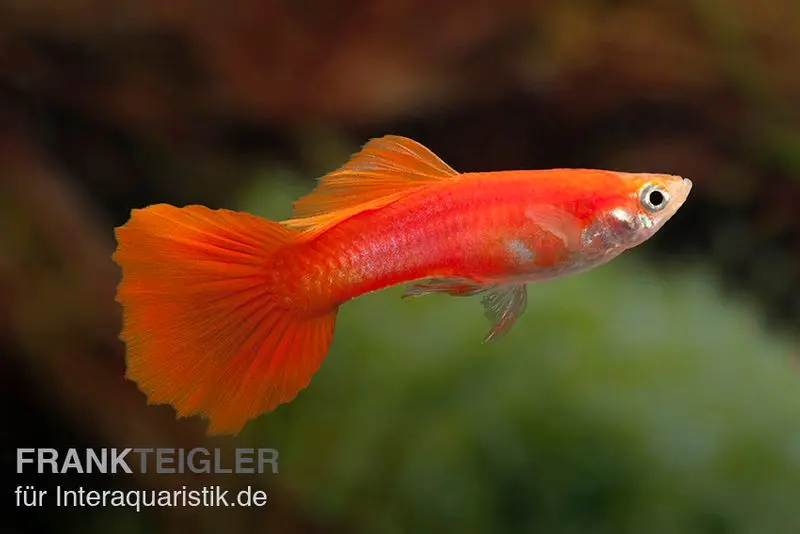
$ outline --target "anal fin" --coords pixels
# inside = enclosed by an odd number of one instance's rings
[[[433,278],[425,281],[412,284],[408,286],[401,298],[417,297],[430,294],[443,293],[453,296],[472,296],[485,291],[491,287],[477,283],[471,280],[460,278]]]
[[[527,289],[525,284],[515,283],[508,283],[485,285],[471,280],[460,278],[434,278],[427,281],[410,284],[401,298],[415,297],[438,293],[442,293],[454,296],[472,296],[483,294],[481,302],[485,309],[485,315],[490,320],[492,327],[485,337],[484,342],[492,341],[502,338],[511,328],[527,308]]]

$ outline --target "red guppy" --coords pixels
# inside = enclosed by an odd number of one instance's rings
[[[692,182],[678,176],[583,169],[567,169],[458,173],[416,141],[396,135],[371,140],[343,166],[321,178],[316,190],[294,203],[293,219],[277,223],[245,213],[193,205],[180,208],[164,204],[133,210],[129,222],[116,229],[118,246],[113,258],[124,273],[116,295],[124,310],[121,338],[127,345],[127,377],[137,383],[151,403],[172,403],[180,416],[200,414],[208,418],[210,434],[237,434],[249,420],[295,398],[310,382],[330,348],[339,306],[357,296],[408,281],[407,297],[440,292],[457,296],[480,295],[492,324],[487,340],[503,336],[527,307],[526,284],[577,273],[598,266],[650,238],[686,201]]]

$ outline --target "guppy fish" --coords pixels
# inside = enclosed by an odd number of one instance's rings
[[[113,257],[124,273],[116,295],[123,308],[122,340],[127,344],[127,378],[136,382],[151,404],[172,404],[180,417],[200,414],[209,420],[208,434],[236,434],[251,419],[295,398],[310,382],[330,348],[339,306],[355,297],[396,284],[412,282],[404,296],[444,293],[456,296],[480,295],[492,325],[487,341],[504,336],[527,307],[526,284],[578,273],[602,264],[650,238],[684,204],[692,185],[689,179],[663,174],[636,174],[606,170],[568,169],[459,173],[419,143],[401,136],[374,138],[340,168],[321,178],[315,190],[294,203],[293,218],[279,223],[243,213],[194,205],[181,208],[161,203],[132,211],[130,221],[116,229],[118,247]]]

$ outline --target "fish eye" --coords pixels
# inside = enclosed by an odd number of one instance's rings
[[[641,190],[640,197],[640,201],[648,211],[655,212],[662,210],[666,206],[669,201],[669,195],[663,187],[655,184],[648,184]]]

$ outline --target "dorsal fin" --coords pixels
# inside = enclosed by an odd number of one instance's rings
[[[288,226],[301,229],[315,234],[364,211],[377,209],[387,205],[412,192],[442,181],[452,181],[460,175],[423,145],[406,137],[390,135],[372,139],[343,166],[321,178],[315,190],[295,202],[293,206],[293,218],[282,223]]]

